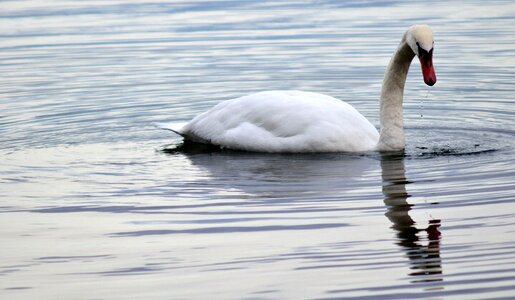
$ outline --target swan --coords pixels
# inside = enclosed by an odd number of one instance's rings
[[[426,25],[416,25],[409,28],[405,33],[385,72],[380,99],[380,134],[376,129],[365,117],[349,104],[327,95],[317,93],[291,90],[265,91],[222,102],[187,123],[156,123],[158,127],[172,131],[180,135],[187,141],[214,145],[229,149],[259,152],[279,152],[290,153],[313,152],[353,152],[376,151],[395,151],[405,149],[402,108],[404,87],[410,64],[416,55],[420,60],[424,82],[431,87],[437,82],[432,60],[434,42],[431,28]]]

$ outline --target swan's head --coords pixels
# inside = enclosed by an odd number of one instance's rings
[[[415,54],[419,59],[421,64],[424,81],[427,85],[432,86],[436,83],[436,75],[434,70],[432,58],[433,54],[433,50],[434,42],[433,35],[432,31],[430,27],[426,25],[416,25],[409,28],[405,35],[405,39],[407,43]]]

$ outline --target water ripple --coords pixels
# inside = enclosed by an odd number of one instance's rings
[[[0,13],[0,94],[0,199],[2,254],[0,261],[1,298],[101,298],[126,299],[128,295],[147,298],[206,299],[215,294],[222,299],[249,298],[316,299],[511,298],[514,292],[515,174],[512,167],[515,155],[513,106],[515,7],[511,1],[433,1],[429,11],[426,4],[407,1],[152,1],[48,2],[30,1],[2,1]],[[154,121],[186,121],[224,100],[263,90],[298,89],[325,93],[351,103],[375,125],[379,125],[378,96],[385,67],[404,29],[415,23],[428,23],[435,31],[435,67],[440,81],[430,90],[422,83],[416,61],[406,83],[404,110],[407,148],[403,153],[276,155],[180,148],[180,138],[152,127]]]

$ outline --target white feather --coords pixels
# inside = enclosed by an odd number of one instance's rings
[[[379,134],[373,125],[366,120],[360,113],[347,103],[326,95],[316,93],[297,91],[266,91],[222,102],[197,117],[176,132],[194,141],[201,141],[233,149],[264,152],[328,152],[351,151],[365,151],[373,149],[379,138]]]

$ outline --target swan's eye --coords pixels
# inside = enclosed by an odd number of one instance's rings
[[[418,49],[418,57],[432,57],[433,48],[430,49],[430,51],[428,51],[424,49],[417,43]]]

